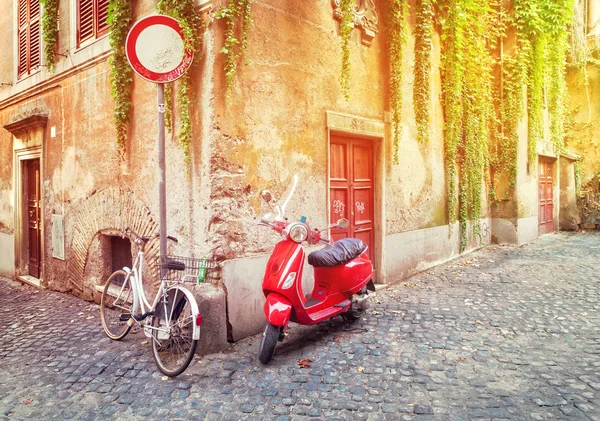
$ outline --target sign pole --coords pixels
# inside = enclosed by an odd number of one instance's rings
[[[164,83],[172,82],[184,75],[192,63],[194,54],[192,50],[186,50],[183,31],[178,21],[172,17],[161,15],[151,15],[140,20],[133,25],[128,34],[126,41],[126,53],[128,61],[135,72],[144,79],[157,84],[158,120],[158,165],[159,203],[159,252],[162,257],[167,255],[167,227],[166,192],[165,122]],[[161,280],[165,274],[165,269],[161,269]]]
[[[165,132],[165,124],[164,115],[165,111],[164,96],[164,83],[158,83],[158,154],[159,176],[159,232],[160,256],[166,256],[167,252],[166,216],[166,185]]]

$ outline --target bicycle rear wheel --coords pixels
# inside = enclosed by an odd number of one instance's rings
[[[100,315],[103,328],[106,334],[110,339],[119,340],[126,336],[129,332],[132,326],[127,323],[131,315],[133,304],[133,292],[130,277],[122,270],[117,270],[108,279],[104,287],[101,299],[100,310]]]
[[[166,292],[166,305],[164,295],[157,304],[152,322],[152,339],[153,357],[160,371],[170,377],[174,377],[182,373],[189,366],[199,341],[193,339],[194,325],[194,317],[190,303],[186,295],[180,289],[174,288]]]

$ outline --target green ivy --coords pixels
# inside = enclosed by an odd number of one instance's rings
[[[230,99],[239,59],[247,47],[249,29],[252,23],[251,16],[251,8],[252,0],[229,0],[229,4],[223,7],[215,13],[215,17],[220,20],[224,20],[226,25],[224,45],[220,52],[225,55],[224,69],[226,81],[226,98]]]
[[[350,79],[351,75],[350,52],[350,39],[353,27],[354,27],[353,8],[355,7],[355,0],[340,0],[340,9],[341,15],[340,24],[341,46],[342,53],[341,58],[341,71],[339,80],[342,92],[345,98],[349,100],[350,94]]]
[[[552,139],[560,154],[564,136],[566,89],[565,69],[568,25],[572,18],[573,0],[514,0],[512,13],[505,9],[503,0],[417,0],[415,31],[415,78],[413,96],[418,141],[428,140],[432,33],[434,20],[441,30],[442,52],[441,56],[442,98],[444,117],[444,144],[449,224],[459,221],[461,251],[468,245],[468,220],[473,222],[473,235],[478,236],[482,205],[483,182],[488,183],[492,200],[496,200],[494,191],[501,174],[509,174],[509,193],[516,183],[519,134],[518,124],[527,109],[528,127],[528,158],[530,163],[537,159],[537,142],[544,137],[544,93],[547,92]],[[404,36],[404,2],[388,0],[389,51],[391,64],[390,81],[390,99],[393,117],[395,158],[396,163],[401,120],[402,95],[398,88],[401,84],[400,66]],[[513,56],[504,57],[500,45],[510,25],[516,29],[516,47]],[[527,106],[523,107],[527,90]]]
[[[564,150],[564,140],[565,130],[564,123],[566,110],[567,94],[566,73],[569,30],[574,16],[573,12],[574,0],[554,0],[546,2],[549,40],[548,41],[548,93],[548,108],[550,119],[550,126],[551,140],[556,148],[557,154],[562,154]]]
[[[127,0],[110,0],[108,8],[108,15],[107,22],[110,26],[109,38],[112,55],[109,61],[110,67],[110,78],[112,86],[111,93],[115,102],[115,107],[113,116],[117,134],[118,157],[123,160],[126,150],[126,143],[128,126],[130,119],[132,70],[126,57],[125,48],[125,44],[132,18],[131,3]]]
[[[56,52],[58,41],[58,0],[40,0],[40,2],[43,7],[43,13],[41,18],[42,32],[42,37],[44,45],[44,53],[46,65],[50,73],[54,73],[56,69]]]
[[[461,251],[466,248],[468,239],[467,224],[470,219],[473,224],[473,234],[477,235],[480,230],[479,224],[482,208],[482,183],[487,177],[487,169],[490,163],[489,146],[492,127],[495,121],[495,114],[492,77],[495,60],[494,56],[495,42],[502,34],[498,16],[499,5],[497,1],[475,2],[468,0],[445,0],[440,2],[443,49],[442,60],[442,85],[445,122],[445,145],[446,175],[448,182],[448,202],[449,222],[451,227],[456,219],[457,195],[458,195],[458,217],[460,229],[460,243]]]
[[[195,4],[194,0],[160,0],[157,6],[157,11],[162,14],[168,15],[178,20],[183,32],[185,43],[185,48],[196,52],[200,51],[202,30],[204,27],[204,22],[195,8]],[[190,147],[192,137],[191,108],[193,91],[191,81],[189,71],[177,81],[178,85],[177,98],[179,104],[180,110],[179,116],[180,120],[180,128],[178,134],[178,141],[182,146],[184,151],[186,166],[189,170],[191,164]],[[165,91],[165,125],[170,131],[172,127],[173,91],[172,84],[167,84]],[[196,54],[194,57],[194,63],[198,61]]]
[[[518,44],[523,58],[527,63],[527,79],[528,145],[528,162],[535,167],[537,163],[537,141],[544,139],[544,114],[545,108],[544,95],[546,91],[550,124],[551,139],[559,155],[563,151],[564,128],[564,119],[566,96],[566,81],[565,74],[568,43],[568,32],[573,19],[574,0],[514,0],[514,20],[517,31]]]
[[[405,20],[407,13],[407,5],[406,0],[388,0],[388,9],[386,25],[388,36],[388,48],[390,59],[390,104],[392,116],[393,134],[393,162],[398,165],[399,159],[399,143],[402,136],[402,119],[403,97],[402,93],[403,75],[402,67],[403,65],[403,48],[406,43],[407,37],[406,24]]]
[[[415,56],[414,73],[413,96],[413,102],[417,132],[417,141],[421,143],[429,143],[429,132],[430,118],[429,114],[430,106],[430,91],[431,87],[430,80],[431,66],[433,26],[433,0],[417,0],[416,5],[415,42]]]
[[[180,129],[178,133],[178,139],[183,148],[186,166],[189,169],[191,165],[190,146],[192,138],[191,115],[190,111],[191,105],[190,95],[192,94],[192,88],[191,79],[189,74],[186,74],[179,79],[179,88],[177,93],[177,97],[180,105]]]
[[[501,79],[497,88],[496,101],[496,106],[498,110],[498,116],[497,129],[493,133],[490,161],[493,174],[491,182],[490,197],[493,202],[503,199],[508,199],[516,183],[519,136],[518,129],[519,123],[524,115],[524,86],[526,82],[527,68],[521,59],[516,56],[504,58],[500,65]],[[498,184],[500,175],[504,173],[508,175],[509,184],[504,197],[496,198],[496,188]]]
[[[173,122],[173,83],[165,83],[164,86],[164,102],[165,106],[164,111],[164,117],[165,127],[170,134],[172,132]]]

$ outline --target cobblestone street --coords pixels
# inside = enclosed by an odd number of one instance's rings
[[[97,306],[65,294],[38,290],[0,279],[0,420],[29,419],[164,419],[227,420],[251,419],[394,420],[600,420],[600,232],[580,234],[560,233],[546,235],[521,248],[491,246],[420,274],[378,292],[372,309],[358,323],[346,326],[340,318],[313,327],[292,326],[290,336],[277,347],[275,359],[266,367],[257,362],[258,335],[232,345],[226,352],[196,359],[182,376],[168,380],[156,369],[147,338],[138,332],[117,343],[104,337]],[[312,360],[304,369],[297,362],[303,357]]]

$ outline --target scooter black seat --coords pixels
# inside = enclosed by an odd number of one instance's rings
[[[367,247],[360,239],[350,238],[344,238],[333,243],[333,245],[313,252],[308,255],[308,263],[315,267],[332,267],[345,264],[351,260],[361,255],[365,251]]]

